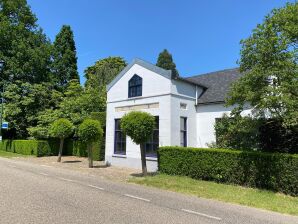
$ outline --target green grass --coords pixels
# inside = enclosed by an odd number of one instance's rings
[[[270,191],[243,187],[239,186],[215,183],[215,182],[195,180],[187,177],[173,176],[162,174],[152,176],[133,178],[128,181],[143,185],[150,186],[182,193],[193,195],[204,198],[214,199],[226,202],[234,203],[269,210],[294,215],[298,215],[298,197],[293,197],[278,193]]]
[[[28,157],[28,155],[23,155],[15,153],[4,151],[0,150],[0,157],[10,158],[15,157]]]

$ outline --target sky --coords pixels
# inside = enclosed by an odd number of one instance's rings
[[[283,6],[289,1],[283,0],[150,0],[27,0],[38,19],[38,23],[52,42],[63,24],[70,25],[74,33],[78,60],[78,68],[82,84],[85,80],[84,71],[87,67],[92,65],[98,60],[110,56],[121,56],[129,63],[136,57],[155,64],[159,53],[166,48],[173,56],[174,61],[181,76],[186,77],[224,69],[237,67],[241,47],[240,40],[248,37],[257,24],[262,22],[265,16],[274,8]]]

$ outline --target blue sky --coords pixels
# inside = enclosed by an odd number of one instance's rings
[[[71,26],[74,32],[77,51],[79,71],[82,83],[84,82],[83,73],[84,69],[93,64],[96,60],[111,56],[121,56],[129,63],[135,57],[143,59],[152,63],[156,63],[158,54],[165,48],[171,52],[181,76],[189,76],[229,68],[237,67],[236,62],[239,58],[240,40],[249,36],[252,30],[273,8],[283,6],[287,1],[281,0],[163,0],[33,0],[27,0],[38,19],[38,24],[42,27],[49,38],[53,41],[63,24],[67,24]]]

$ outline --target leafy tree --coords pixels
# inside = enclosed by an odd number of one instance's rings
[[[60,31],[57,35],[53,45],[54,50],[53,57],[53,67],[55,78],[59,86],[60,87],[64,88],[70,80],[75,79],[79,80],[79,77],[77,69],[77,63],[76,50],[73,32],[70,26],[66,25],[63,25]]]
[[[179,75],[179,74],[176,68],[176,64],[173,61],[172,55],[165,49],[159,54],[158,59],[156,65],[159,67],[163,68],[167,70],[171,70],[172,72],[172,77],[178,77]]]
[[[64,142],[64,139],[70,136],[73,132],[73,124],[67,119],[62,118],[53,122],[53,123],[50,128],[50,133],[52,137],[59,138],[60,140],[60,144],[58,158],[57,162],[61,162],[61,159]]]
[[[51,46],[50,42],[36,23],[37,19],[28,6],[26,0],[0,0],[0,59],[6,62],[5,68],[0,81],[0,86],[2,86],[2,81],[13,82],[17,80],[32,83],[38,83],[50,81],[50,70]]]
[[[242,46],[240,63],[240,71],[246,75],[241,78],[232,87],[227,100],[227,105],[232,105],[236,104],[241,109],[246,102],[250,103],[250,105],[256,109],[258,117],[267,117],[276,118],[282,121],[284,126],[298,126],[298,69],[297,65],[298,57],[297,45],[298,41],[298,31],[297,27],[298,21],[298,2],[293,3],[287,3],[285,7],[278,9],[274,9],[270,14],[266,16],[263,23],[258,25],[249,38],[241,41]]]
[[[141,158],[143,175],[146,176],[147,174],[146,158],[144,145],[146,142],[152,135],[155,123],[155,119],[154,116],[150,115],[149,113],[136,111],[132,111],[123,116],[121,120],[121,128],[125,134],[126,134],[131,138],[133,142],[139,145],[140,145]]]
[[[223,115],[223,117],[217,120],[215,124],[216,142],[217,143],[212,146],[218,148],[223,148],[243,150],[256,150],[260,149],[260,143],[259,139],[260,135],[259,128],[261,124],[260,121],[249,116],[242,117],[239,112],[231,116]]]
[[[40,139],[48,138],[49,134],[47,131],[48,127],[56,120],[60,118],[65,118],[70,120],[74,124],[77,130],[78,125],[83,122],[83,120],[90,116],[92,112],[100,112],[105,111],[106,104],[105,97],[106,96],[94,93],[92,89],[88,90],[84,89],[80,84],[78,80],[71,80],[68,85],[63,95],[56,96],[56,100],[57,104],[55,107],[48,108],[38,113],[36,117],[37,121],[37,126],[32,127],[28,129],[31,136]]]
[[[120,57],[109,57],[97,61],[94,65],[89,67],[85,70],[86,84],[85,84],[88,89],[93,89],[98,91],[105,90],[106,85],[112,81],[115,77],[126,65],[126,63],[124,59]]]
[[[99,140],[102,140],[103,130],[99,121],[90,119],[87,119],[83,121],[83,123],[79,126],[78,131],[78,135],[79,137],[82,141],[87,143],[88,154],[89,168],[92,168],[93,166],[92,147],[93,143]]]
[[[5,119],[10,123],[10,131],[12,137],[21,138],[26,138],[28,135],[27,127],[34,127],[38,124],[38,119],[37,115],[42,111],[43,111],[47,108],[55,107],[60,94],[48,83],[36,84],[31,84],[27,82],[16,81],[15,83],[7,86],[4,95],[5,99],[4,114]]]

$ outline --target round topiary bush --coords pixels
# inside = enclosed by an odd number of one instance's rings
[[[50,134],[52,137],[59,138],[60,140],[60,144],[58,158],[57,162],[61,162],[61,159],[64,142],[64,139],[70,136],[73,132],[74,126],[68,119],[62,118],[53,122],[50,128]]]
[[[93,143],[97,141],[102,139],[103,131],[103,130],[99,121],[90,119],[87,119],[83,121],[83,123],[79,126],[78,131],[78,135],[81,141],[86,142],[87,144],[88,154],[89,166],[90,168],[93,167],[92,148]]]
[[[142,166],[143,175],[147,175],[146,158],[144,145],[151,136],[152,135],[155,124],[155,117],[150,114],[146,112],[134,111],[128,113],[122,117],[121,122],[121,128],[125,134],[129,136],[132,140],[134,142],[139,145],[140,145],[141,156]]]

